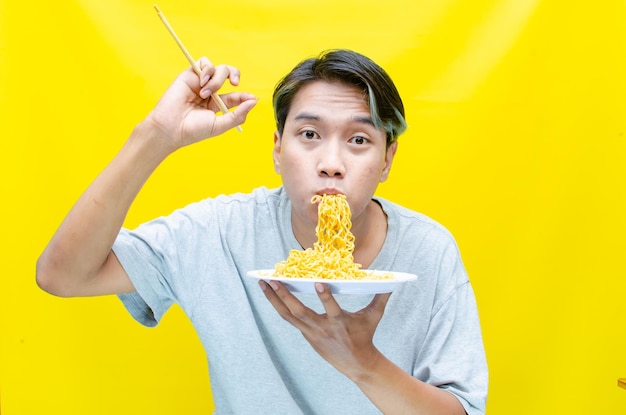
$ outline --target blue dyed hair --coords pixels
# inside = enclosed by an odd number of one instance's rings
[[[323,52],[319,57],[306,59],[293,68],[275,87],[273,97],[274,112],[278,133],[282,136],[284,125],[292,103],[298,91],[305,85],[314,81],[338,82],[361,89],[368,100],[370,112],[375,126],[382,129],[386,132],[388,146],[395,141],[406,130],[407,126],[405,119],[403,102],[393,82],[387,73],[378,65],[369,58],[354,51],[340,49]]]

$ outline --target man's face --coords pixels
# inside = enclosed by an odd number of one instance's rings
[[[386,133],[373,125],[367,101],[363,93],[356,88],[339,83],[317,81],[304,86],[295,96],[285,122],[282,138],[275,135],[274,157],[275,169],[282,177],[283,185],[293,205],[293,220],[315,226],[317,222],[317,207],[309,202],[315,194],[330,194],[341,193],[346,195],[355,223],[370,201],[379,183],[387,179],[396,148],[396,141],[386,150]]]

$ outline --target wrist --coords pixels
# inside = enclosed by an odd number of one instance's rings
[[[348,378],[358,385],[363,385],[372,383],[379,377],[381,372],[384,368],[385,363],[389,362],[383,354],[377,349],[373,347],[372,351],[366,359],[363,359],[364,363],[347,374]]]
[[[141,156],[144,160],[159,164],[172,153],[177,150],[176,146],[169,142],[163,129],[148,116],[142,121],[135,126],[127,142],[128,145],[134,148]]]

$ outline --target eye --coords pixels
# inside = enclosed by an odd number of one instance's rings
[[[350,142],[351,142],[358,145],[362,145],[367,143],[370,141],[366,138],[361,136],[356,136],[352,138],[351,137]]]
[[[319,136],[315,131],[310,130],[306,130],[306,131],[301,132],[301,136],[308,140],[313,140],[320,137]]]

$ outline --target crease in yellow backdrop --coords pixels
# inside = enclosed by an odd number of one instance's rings
[[[262,98],[240,133],[234,131],[175,153],[153,174],[125,221],[131,227],[202,197],[280,184],[271,164],[273,123],[270,97],[275,82],[298,61],[328,48],[347,47],[366,53],[388,69],[404,97],[410,130],[402,137],[390,180],[380,187],[379,194],[435,217],[457,237],[478,298],[491,376],[488,414],[621,414],[626,412],[626,391],[617,387],[617,378],[626,376],[625,276],[626,80],[626,17],[624,1],[586,2],[519,0],[317,1],[219,2],[165,0],[158,3],[192,54],[239,67],[243,71],[241,88]],[[133,321],[116,298],[58,299],[39,291],[34,282],[34,262],[65,214],[187,62],[157,17],[150,1],[84,0],[34,3],[2,0],[0,4],[0,83],[3,246],[0,286],[0,406],[3,414],[209,413],[213,407],[204,353],[183,313],[175,306],[157,329],[146,329]]]

